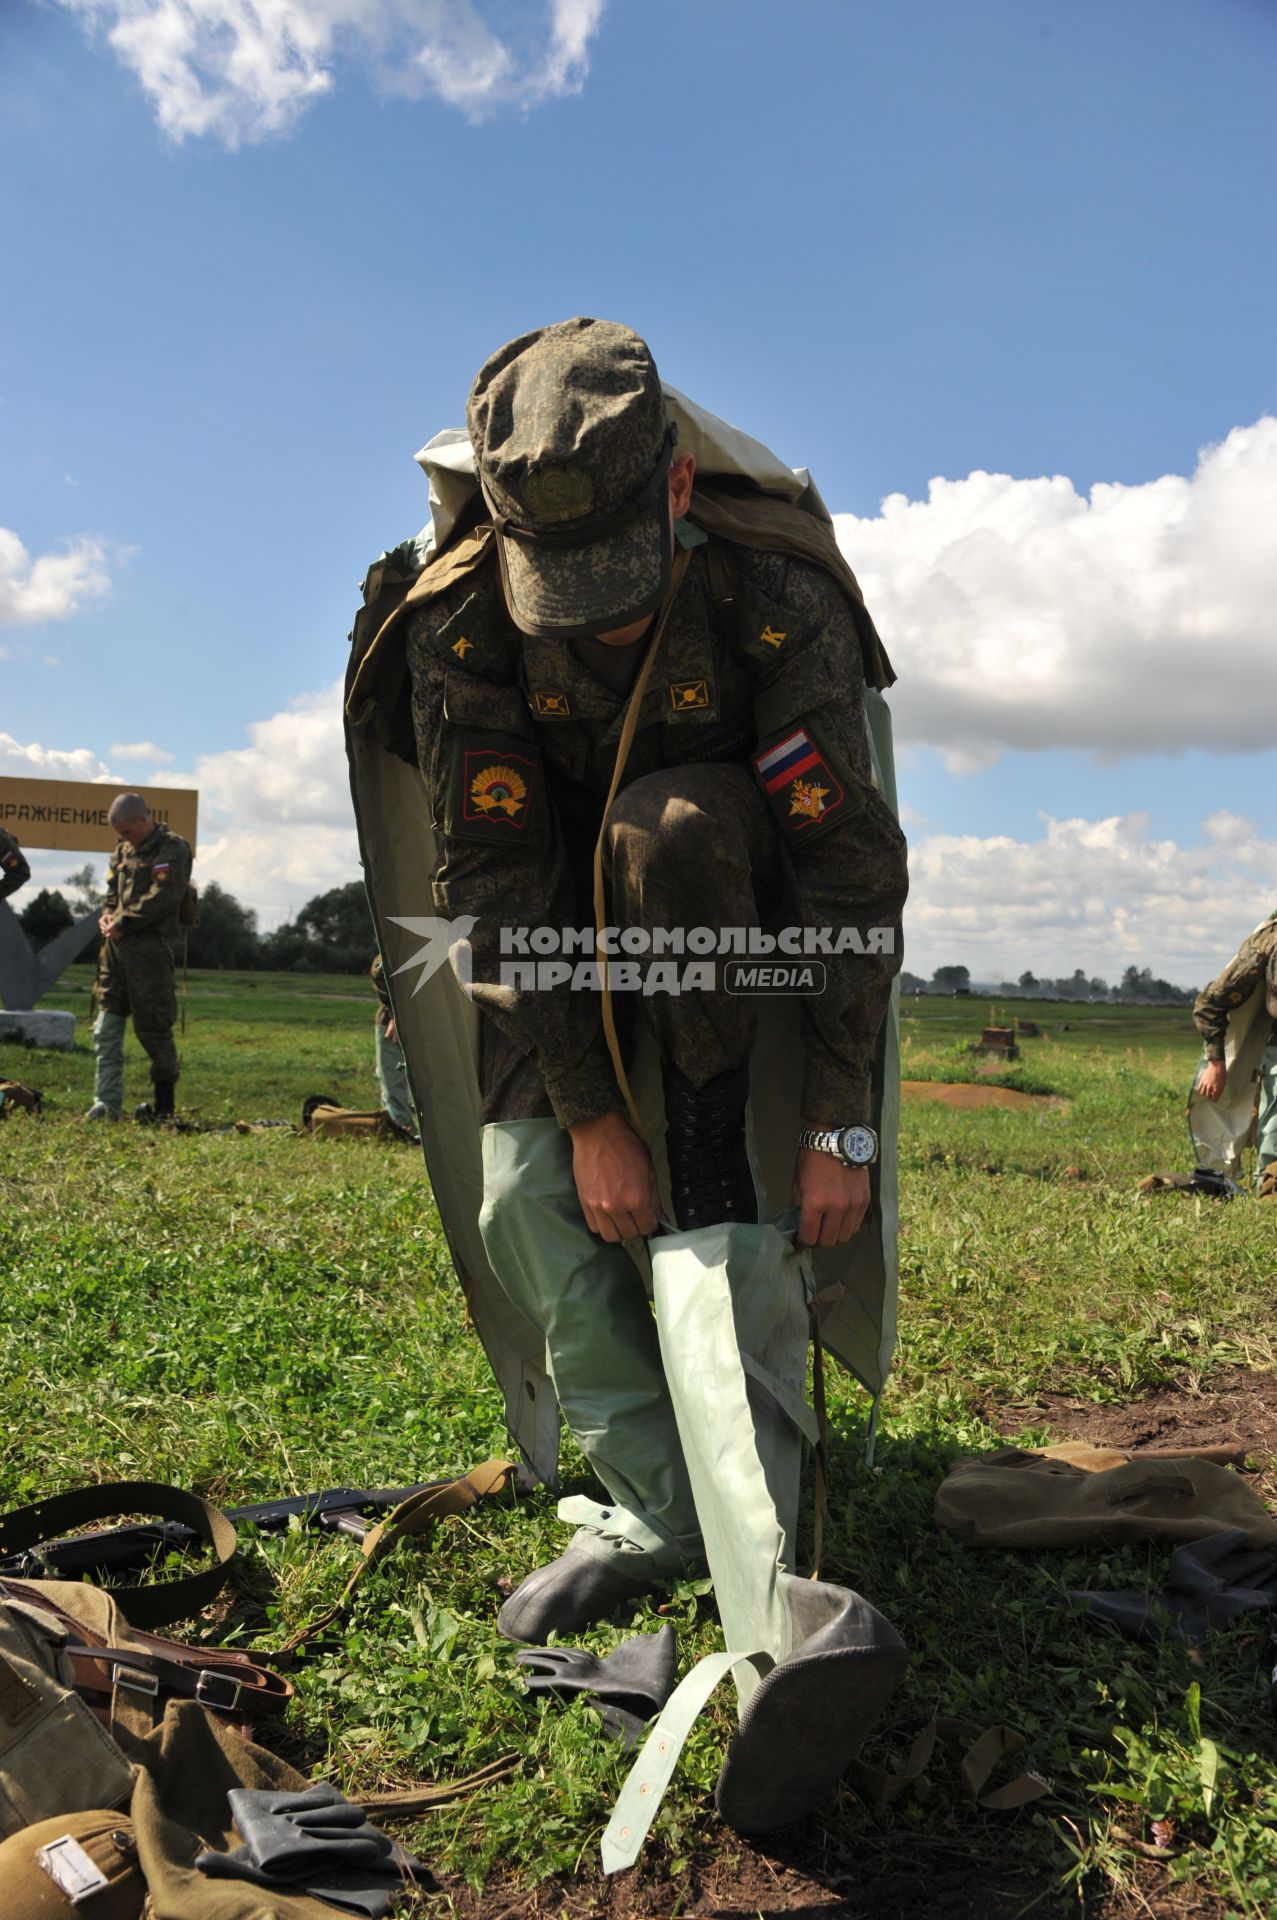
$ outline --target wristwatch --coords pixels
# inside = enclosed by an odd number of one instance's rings
[[[877,1160],[879,1151],[878,1135],[872,1127],[862,1124],[855,1124],[842,1128],[801,1130],[799,1134],[799,1147],[831,1154],[848,1167],[868,1167]]]

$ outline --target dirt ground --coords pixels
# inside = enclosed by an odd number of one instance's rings
[[[1064,1104],[1057,1096],[1026,1093],[1008,1088],[968,1083],[951,1083],[906,1080],[901,1083],[901,1098],[907,1102],[937,1102],[962,1110],[996,1107],[1015,1109],[1050,1108]]]

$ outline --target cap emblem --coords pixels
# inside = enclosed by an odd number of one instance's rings
[[[528,474],[522,488],[523,503],[527,511],[538,521],[555,522],[571,520],[589,512],[594,502],[595,492],[593,480],[584,468],[572,465],[548,465],[533,468]]]

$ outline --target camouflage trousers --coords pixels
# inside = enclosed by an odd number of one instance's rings
[[[162,936],[132,935],[119,940],[103,940],[97,980],[98,1003],[104,1012],[132,1018],[136,1037],[150,1058],[152,1080],[157,1083],[174,1083],[179,1076],[179,1065],[173,1032],[177,1014],[173,959],[166,940]]]
[[[606,851],[610,924],[647,931],[767,927],[774,919],[783,896],[783,871],[778,828],[766,801],[746,768],[730,763],[668,768],[636,779],[619,793],[609,819]],[[720,957],[716,991],[615,993],[613,1004],[623,1051],[632,1051],[635,1017],[648,1019],[663,1060],[675,1066],[698,1087],[746,1060],[755,1039],[756,1019],[749,996],[727,994],[722,986]],[[538,1070],[486,1019],[481,1023],[480,1074],[484,1123],[547,1117],[553,1112]],[[577,898],[590,899],[589,875],[577,875]],[[697,956],[689,953],[672,958],[679,972]]]

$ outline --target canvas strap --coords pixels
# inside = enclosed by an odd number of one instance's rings
[[[235,1526],[221,1509],[185,1490],[159,1483],[124,1481],[92,1485],[50,1497],[0,1516],[0,1559],[25,1554],[30,1565],[17,1568],[18,1577],[38,1579],[47,1571],[41,1559],[41,1547],[73,1531],[113,1516],[146,1514],[185,1525],[212,1549],[215,1562],[194,1573],[116,1590],[116,1602],[131,1625],[152,1630],[196,1614],[209,1605],[224,1584],[237,1545]]]
[[[272,1658],[277,1664],[286,1665],[299,1647],[327,1627],[344,1612],[364,1575],[401,1541],[427,1531],[437,1519],[464,1512],[489,1495],[503,1491],[516,1476],[515,1464],[503,1459],[491,1459],[453,1481],[433,1486],[411,1495],[366,1534],[360,1545],[361,1559],[336,1602],[327,1611],[294,1633]]]
[[[608,973],[608,960],[601,947],[606,916],[604,873],[605,841],[609,814],[617,793],[638,724],[641,704],[672,609],[683,581],[691,556],[690,549],[680,549],[674,560],[668,590],[657,615],[655,627],[624,715],[611,781],[604,807],[593,859],[593,907],[595,923],[595,958],[600,971],[602,1024],[613,1068],[631,1123],[641,1141],[645,1136],[624,1063],[618,1039]]]

